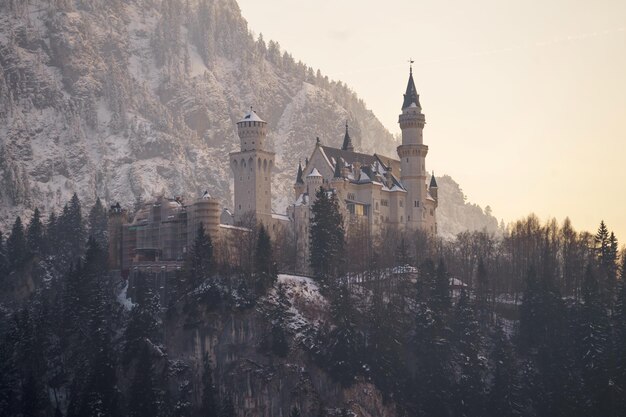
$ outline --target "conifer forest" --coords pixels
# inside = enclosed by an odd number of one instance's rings
[[[137,274],[132,285],[107,271],[107,209],[99,202],[86,209],[75,195],[59,213],[42,218],[37,210],[28,223],[16,217],[11,229],[0,235],[1,306],[0,347],[0,409],[3,416],[162,416],[319,415],[472,416],[618,416],[626,414],[626,295],[624,254],[618,253],[618,239],[603,222],[594,233],[576,231],[569,221],[541,223],[533,214],[510,225],[501,239],[482,232],[461,233],[451,242],[422,235],[389,233],[375,243],[366,241],[357,232],[344,236],[335,198],[322,192],[314,207],[317,220],[311,225],[312,278],[290,276],[289,242],[273,242],[263,227],[248,236],[249,257],[235,264],[219,260],[220,246],[200,227],[184,266],[164,292],[148,274]]]

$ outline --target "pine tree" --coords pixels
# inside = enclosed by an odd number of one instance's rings
[[[20,217],[18,216],[15,221],[12,228],[11,234],[7,240],[7,252],[9,263],[9,267],[11,270],[15,270],[23,265],[27,259],[27,244],[23,225]]]
[[[606,272],[606,283],[607,293],[605,297],[605,302],[610,307],[614,298],[615,290],[618,274],[618,259],[619,251],[617,238],[613,232],[611,232],[609,237],[606,258],[604,265]]]
[[[64,206],[62,214],[58,220],[56,229],[59,247],[57,254],[60,264],[63,268],[67,268],[71,263],[76,261],[83,253],[85,235],[80,201],[76,193],[72,197],[69,203]]]
[[[289,309],[291,305],[286,293],[284,285],[279,284],[276,291],[276,306],[272,309],[271,316],[271,330],[272,352],[279,357],[286,357],[289,351],[289,345],[285,331],[285,329],[289,314]]]
[[[601,274],[600,281],[600,293],[605,303],[610,306],[613,297],[617,275],[617,240],[614,234],[609,232],[604,222],[602,220],[595,238],[595,246],[596,254],[600,269],[597,271]]]
[[[459,354],[458,362],[460,370],[459,380],[456,387],[456,400],[457,416],[482,416],[484,412],[485,389],[482,376],[482,364],[479,357],[482,341],[479,325],[475,317],[474,310],[466,291],[462,289],[460,298],[456,307],[455,318],[455,339]]]
[[[416,281],[416,301],[421,302],[426,302],[427,300],[431,300],[431,296],[437,282],[436,269],[432,259],[427,259],[419,266],[419,274]]]
[[[451,306],[449,277],[443,259],[440,259],[440,261],[434,277],[435,280],[432,286],[431,292],[432,296],[431,306],[435,312],[439,321],[444,322]]]
[[[491,389],[489,393],[487,407],[488,415],[495,417],[510,417],[523,415],[523,407],[520,396],[521,396],[516,374],[516,367],[514,362],[513,349],[500,324],[497,323],[495,333],[492,357],[494,363],[493,368],[493,379]]]
[[[36,208],[27,230],[27,243],[29,255],[41,255],[44,245],[44,229],[43,225],[41,221],[39,209]]]
[[[394,302],[385,303],[381,293],[379,292],[374,294],[371,305],[367,312],[367,338],[366,354],[372,378],[377,387],[382,391],[385,401],[393,397],[400,398],[408,381],[408,375],[405,370],[402,358],[402,353],[405,346],[405,335],[407,331],[402,325],[403,318],[401,312],[394,311],[390,305]]]
[[[0,285],[4,280],[4,276],[8,273],[9,269],[9,263],[5,244],[3,235],[0,230]]]
[[[147,344],[144,343],[135,368],[135,373],[130,386],[128,394],[129,414],[130,417],[154,417],[159,415],[159,404],[157,392],[157,386],[155,380],[153,360],[152,356]]]
[[[360,375],[362,371],[364,344],[363,335],[356,323],[357,312],[351,299],[347,286],[343,285],[338,288],[331,301],[331,316],[336,326],[330,333],[328,347],[331,375],[340,383],[345,387],[350,386],[356,376]]]
[[[412,406],[412,415],[429,416],[450,415],[451,379],[451,354],[449,341],[446,329],[438,324],[433,311],[425,301],[416,303],[415,311],[413,347],[417,361],[416,374],[411,386]]]
[[[58,225],[58,219],[54,210],[49,216],[48,220],[46,224],[44,235],[44,250],[46,254],[50,255],[54,255],[59,252]]]
[[[340,273],[341,267],[342,257],[344,250],[344,235],[343,220],[340,212],[337,198],[335,194],[327,191],[321,187],[316,193],[316,200],[313,204],[311,210],[313,215],[310,228],[311,254],[310,261],[311,267],[316,277],[323,282],[329,283],[329,278],[334,275],[335,277]]]
[[[214,385],[211,361],[207,352],[206,351],[203,360],[202,388],[201,401],[201,405],[199,411],[199,415],[203,417],[218,417],[219,413],[219,406],[217,396],[217,391],[215,385]]]
[[[20,373],[18,369],[19,365],[14,354],[14,350],[16,345],[14,337],[12,337],[11,332],[8,331],[4,334],[0,333],[0,417],[7,417],[18,414],[18,402],[20,386],[19,377]]]
[[[591,407],[599,412],[602,406],[606,406],[608,398],[609,377],[607,368],[609,355],[608,326],[608,319],[606,315],[606,308],[603,304],[598,279],[590,265],[588,265],[585,274],[582,293],[583,297],[583,304],[580,310],[580,327],[577,344],[579,346],[577,362],[581,365],[583,378],[585,385],[585,392],[591,400]],[[604,409],[601,415],[608,415],[609,410]]]
[[[119,393],[117,388],[116,363],[112,347],[109,333],[104,329],[100,329],[100,334],[97,338],[98,342],[97,347],[97,351],[89,368],[89,378],[83,394],[80,409],[80,416],[105,416],[112,417],[121,416],[119,405]]]
[[[213,257],[213,245],[211,237],[208,233],[206,233],[202,223],[200,223],[197,231],[192,250],[188,258],[190,281],[194,287],[200,284],[210,277],[214,270]]]
[[[135,304],[130,313],[128,324],[124,333],[124,361],[127,363],[140,355],[146,340],[146,339],[155,342],[160,340],[160,306],[158,296],[149,291],[146,295],[138,299]]]
[[[626,396],[621,394],[626,391],[626,254],[622,258],[621,277],[618,288],[617,300],[615,306],[614,321],[615,337],[614,348],[615,350],[613,356],[616,360],[614,385],[610,388],[619,394],[613,395],[615,403],[616,415],[626,415]]]
[[[88,216],[89,228],[89,235],[93,237],[101,248],[108,248],[108,217],[107,212],[99,198],[97,198],[95,204],[91,209]]]
[[[276,282],[277,276],[277,267],[274,259],[270,237],[263,225],[261,225],[258,230],[256,248],[255,247],[254,266],[256,288],[257,295],[262,295]]]
[[[609,249],[609,233],[607,228],[603,220],[602,220],[599,227],[595,237],[596,249],[599,259],[605,259]]]

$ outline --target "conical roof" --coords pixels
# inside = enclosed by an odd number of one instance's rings
[[[304,182],[302,176],[303,176],[303,172],[301,163],[299,161],[298,171],[297,173],[296,184],[303,184]]]
[[[415,103],[417,107],[421,108],[419,100],[419,95],[417,92],[412,74],[412,68],[411,68],[408,82],[405,94],[404,95],[404,100],[402,106],[402,110],[403,110],[411,106],[412,103]]]
[[[429,187],[432,188],[438,188],[438,186],[435,178],[434,171],[433,174],[432,174]]]
[[[348,130],[348,123],[346,120],[344,142],[343,140],[342,150],[347,151],[352,151],[354,150]]]
[[[259,122],[266,123],[265,121],[260,118],[254,110],[250,109],[250,111],[246,113],[243,117],[238,123],[247,122]]]

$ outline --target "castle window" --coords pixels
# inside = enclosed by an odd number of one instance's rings
[[[430,211],[430,215],[433,216],[434,215],[434,211],[431,209]]]
[[[410,215],[408,215],[408,217],[407,221],[408,221],[412,220],[410,219]]]
[[[356,200],[355,194],[353,193],[348,193],[347,198],[349,200]]]
[[[401,199],[399,202],[399,207],[403,207],[403,202]]]
[[[414,201],[414,207],[419,207],[419,201]]]
[[[378,210],[379,208],[379,204],[377,200],[375,204],[375,209]]]
[[[385,207],[388,207],[388,200],[384,199],[382,200],[381,201],[381,205]]]

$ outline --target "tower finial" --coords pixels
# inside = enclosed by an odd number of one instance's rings
[[[404,98],[403,102],[402,109],[403,110],[415,103],[416,106],[421,109],[421,106],[419,100],[419,96],[416,89],[414,80],[412,74],[412,65],[414,62],[413,58],[408,61],[410,64],[410,73],[405,94],[404,93]]]
[[[351,139],[349,135],[348,126],[348,122],[346,119],[346,127],[343,144],[341,149],[345,151],[348,151],[353,152],[354,150]]]

